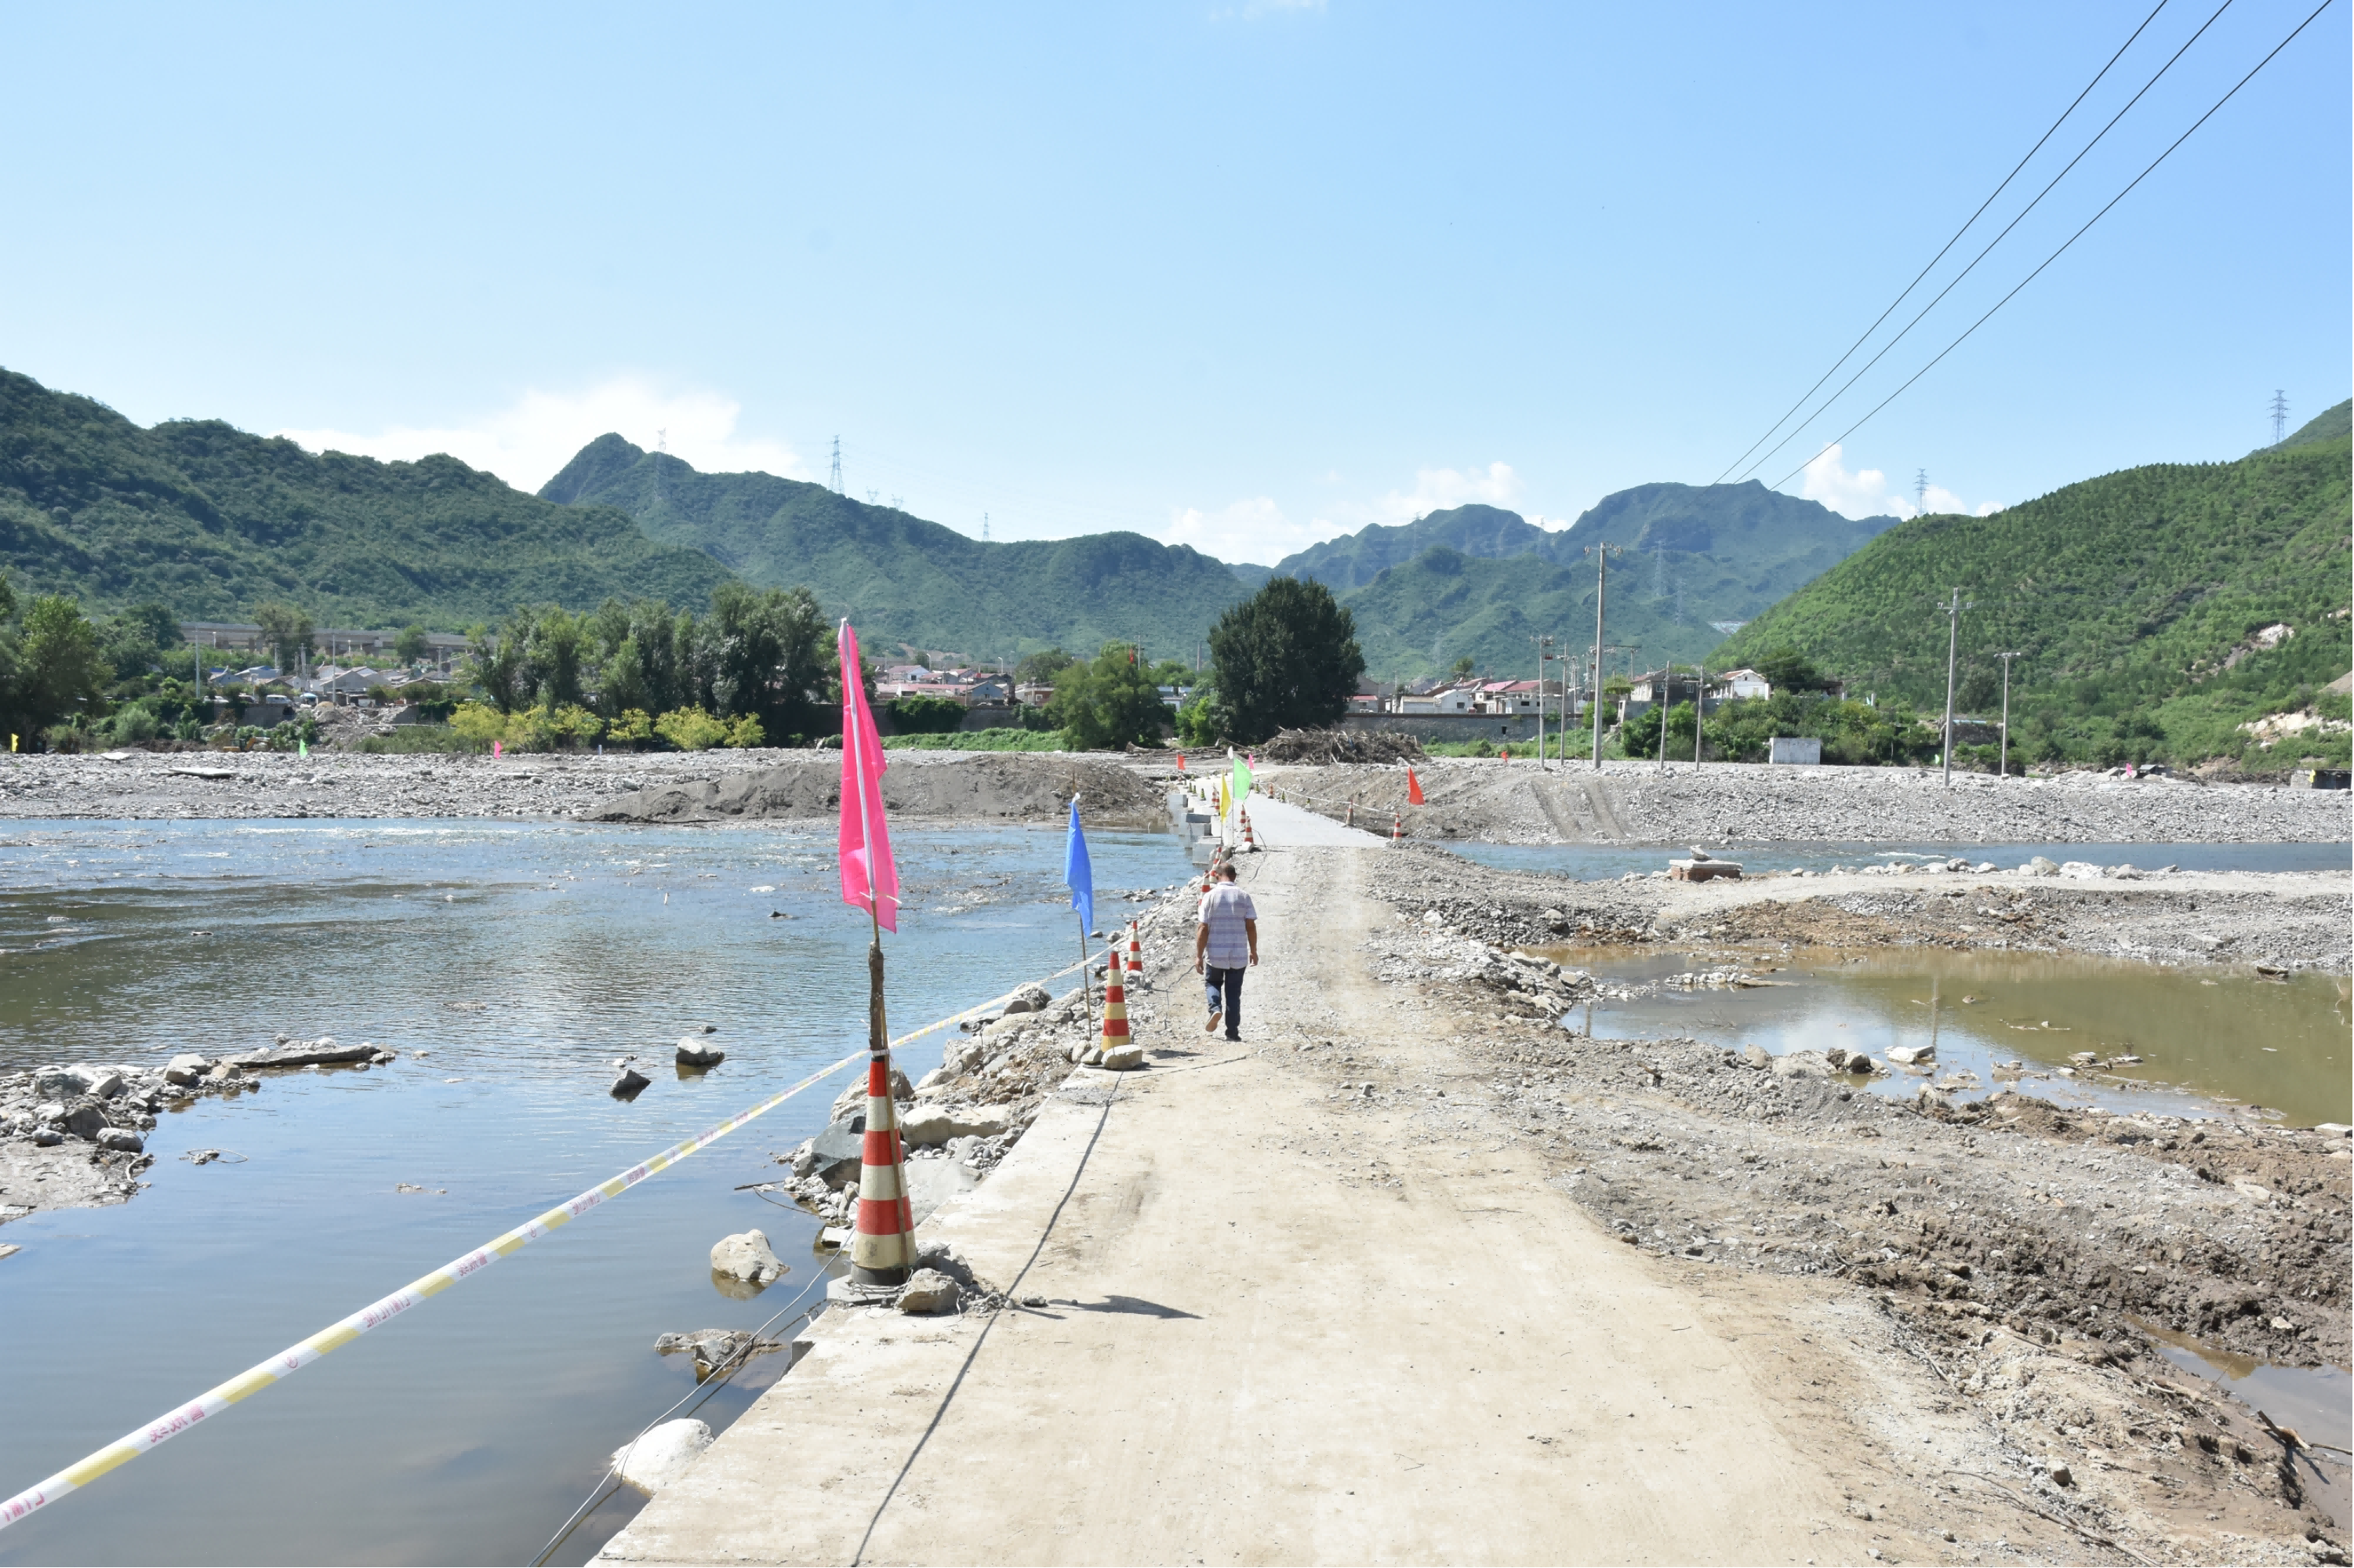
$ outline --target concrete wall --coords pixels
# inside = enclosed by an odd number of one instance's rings
[[[1819,766],[1821,762],[1822,743],[1818,737],[1792,737],[1774,736],[1769,739],[1769,762],[1775,764]]]
[[[1536,736],[1536,715],[1445,715],[1350,714],[1343,716],[1339,726],[1343,732],[1409,735],[1424,742],[1469,742],[1485,739],[1499,745],[1533,743]],[[1557,730],[1558,720],[1549,714],[1545,719],[1548,738]]]

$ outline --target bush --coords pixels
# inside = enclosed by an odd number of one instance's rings
[[[759,747],[765,744],[766,736],[762,725],[757,715],[747,714],[729,722],[724,745],[731,748],[746,748]]]
[[[676,748],[690,751],[708,749],[726,741],[729,733],[727,725],[697,705],[665,713],[652,722],[654,732]]]
[[[364,753],[398,755],[425,753],[446,754],[474,754],[487,749],[487,743],[475,741],[460,734],[449,725],[419,724],[397,726],[387,735],[366,736],[358,742],[355,749]]]
[[[1060,731],[1037,731],[1003,727],[968,732],[885,736],[881,740],[885,750],[913,749],[982,752],[1048,752],[1072,749]]]
[[[906,735],[950,733],[960,727],[967,711],[963,705],[951,698],[918,695],[894,699],[881,705],[897,734]]]

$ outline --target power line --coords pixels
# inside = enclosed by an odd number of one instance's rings
[[[1836,391],[1771,449],[1742,472],[1743,479],[1797,437],[1800,428],[1826,411],[1893,349],[2007,238],[2156,84],[2221,15],[2233,0],[2222,0],[2222,4],[2103,128],[1971,261],[1918,313]]]
[[[2158,167],[2327,9],[2335,0],[2324,0],[2317,7],[2149,164],[2041,263],[1935,357],[1814,455],[1775,483],[1777,490],[1823,454],[1844,440],[1948,355],[2070,248]]]
[[[2056,132],[2166,5],[2167,0],[2160,2],[2023,157],[1981,205],[1861,336],[1782,416],[1716,479],[1717,483],[1741,465],[1859,349],[1945,256]]]

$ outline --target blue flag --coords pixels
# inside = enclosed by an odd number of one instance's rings
[[[1090,859],[1081,825],[1077,798],[1075,794],[1070,804],[1070,810],[1065,880],[1072,894],[1072,907],[1079,912],[1085,929],[1094,930],[1092,872]]]

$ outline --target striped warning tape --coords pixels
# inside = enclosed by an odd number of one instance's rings
[[[773,1097],[703,1130],[429,1273],[150,1422],[0,1504],[0,1529],[5,1529],[142,1454],[180,1435],[352,1340],[385,1324],[701,1150],[844,1067],[867,1059],[864,1047],[819,1070]],[[998,1006],[1016,994],[1010,991],[890,1041],[894,1049]],[[1075,963],[1044,978],[1049,981],[1072,973],[1083,966]]]

